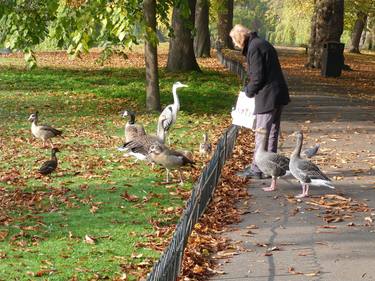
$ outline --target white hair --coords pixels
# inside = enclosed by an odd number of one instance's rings
[[[229,34],[233,41],[233,42],[237,47],[244,48],[245,39],[250,36],[251,30],[240,24],[236,24],[232,29]]]

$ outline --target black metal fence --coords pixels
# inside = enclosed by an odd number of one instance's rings
[[[247,73],[245,68],[242,63],[242,62],[239,61],[225,56],[222,52],[222,51],[221,47],[217,46],[216,48],[217,56],[220,62],[227,68],[232,72],[238,75],[243,82],[245,82],[247,77]],[[232,52],[236,52],[234,51],[232,50]]]
[[[186,244],[193,227],[198,220],[202,215],[211,200],[221,174],[222,168],[225,162],[231,155],[237,138],[238,130],[238,126],[232,125],[225,132],[218,142],[216,149],[210,161],[204,168],[201,175],[195,184],[190,197],[187,202],[186,207],[177,225],[171,241],[159,260],[155,265],[152,271],[147,277],[147,281],[175,281],[180,272],[183,255]]]

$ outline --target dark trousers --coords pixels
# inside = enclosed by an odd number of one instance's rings
[[[267,147],[267,151],[277,152],[278,140],[280,129],[280,125],[282,109],[282,105],[272,111],[260,114],[256,114],[256,129],[261,128],[265,128],[269,134],[268,142]],[[261,136],[256,131],[255,140],[255,144],[254,155],[256,151],[259,147],[261,139]],[[254,156],[253,157],[253,161],[251,165],[251,170],[255,172],[261,172],[254,162]]]

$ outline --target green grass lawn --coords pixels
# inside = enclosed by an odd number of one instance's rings
[[[138,120],[144,124],[148,132],[155,132],[157,115],[144,112],[145,91],[144,68],[104,68],[98,69],[40,68],[30,71],[24,70],[9,58],[0,58],[0,179],[0,237],[0,280],[112,280],[124,273],[141,271],[150,266],[161,253],[146,245],[162,243],[165,235],[156,235],[155,224],[161,229],[177,222],[181,209],[192,185],[192,176],[184,172],[188,180],[183,187],[174,184],[166,186],[160,184],[165,175],[162,169],[153,170],[147,165],[122,156],[115,148],[122,143],[124,121],[118,113],[123,109],[134,109],[138,114]],[[172,147],[194,151],[199,170],[203,163],[196,153],[204,130],[208,130],[211,135],[217,135],[229,116],[230,109],[234,102],[239,83],[235,76],[204,67],[202,73],[177,74],[160,71],[161,100],[163,105],[173,102],[171,90],[173,82],[180,81],[190,86],[180,90],[181,111],[176,124],[171,133]],[[50,158],[50,149],[42,148],[42,142],[33,138],[30,131],[29,114],[37,109],[40,113],[40,123],[46,123],[64,131],[64,138],[53,139],[62,152],[58,154],[59,170],[50,177],[40,177],[36,171],[42,163]],[[93,244],[88,243],[91,237],[95,240]],[[136,279],[131,273],[127,278]]]

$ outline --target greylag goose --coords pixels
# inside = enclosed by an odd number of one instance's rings
[[[170,149],[165,146],[158,144],[160,143],[155,143],[150,146],[149,152],[149,156],[151,160],[157,164],[162,165],[166,170],[166,182],[169,183],[169,170],[175,169],[179,171],[180,181],[181,186],[183,183],[182,173],[180,169],[181,167],[189,164],[194,166],[195,162],[186,157],[183,153]]]
[[[36,112],[30,115],[28,119],[31,123],[32,121],[31,127],[31,131],[33,135],[37,138],[41,139],[43,141],[43,145],[44,147],[46,142],[48,139],[50,143],[52,148],[54,148],[51,138],[61,135],[62,135],[62,131],[47,125],[38,125],[38,116],[39,112],[37,110]]]
[[[171,126],[175,123],[177,118],[177,114],[180,108],[180,104],[179,99],[177,93],[177,89],[183,87],[188,87],[188,86],[179,82],[175,82],[177,83],[174,83],[172,88],[174,103],[169,105],[165,107],[161,114],[160,113],[159,119],[158,126],[157,131],[163,131],[166,133],[170,130]]]
[[[122,118],[123,116],[124,118],[128,117],[129,119],[125,125],[124,131],[125,135],[125,142],[129,142],[130,141],[136,137],[143,135],[147,134],[146,133],[144,129],[143,125],[140,124],[135,122],[135,114],[134,112],[129,110],[125,110],[122,114]]]
[[[47,175],[51,173],[56,170],[58,163],[58,161],[56,155],[57,152],[60,152],[58,148],[52,148],[51,153],[51,159],[43,163],[41,167],[39,169],[39,173],[43,175]]]
[[[289,166],[291,174],[298,180],[299,180],[302,186],[302,193],[295,197],[300,198],[308,196],[309,189],[309,185],[321,186],[325,186],[334,189],[334,186],[332,186],[331,180],[320,170],[318,166],[311,162],[307,160],[300,157],[301,149],[303,141],[303,133],[299,131],[294,133],[297,139],[295,148],[291,156]]]
[[[312,147],[304,150],[303,152],[302,150],[302,155],[308,158],[310,158],[316,155],[320,147],[320,144],[317,144]]]
[[[148,160],[148,153],[151,145],[155,143],[159,143],[162,146],[164,146],[165,136],[165,132],[162,130],[158,130],[158,134],[157,136],[146,134],[135,137],[130,141],[129,142],[125,142],[122,146],[118,148],[119,151],[123,151],[128,155],[133,156],[138,160]],[[163,119],[159,119],[159,123],[160,123],[164,120]]]
[[[289,170],[289,158],[279,154],[270,151],[266,151],[267,145],[267,140],[268,138],[266,129],[262,128],[256,130],[262,137],[259,147],[256,152],[254,158],[255,156],[255,163],[258,167],[264,174],[272,177],[272,181],[270,186],[262,189],[265,191],[272,191],[276,189],[276,182],[277,178],[282,176],[286,174],[287,170]]]
[[[208,135],[206,131],[203,135],[203,141],[204,142],[200,143],[199,152],[201,155],[206,156],[210,155],[212,150],[212,146],[208,139]]]

